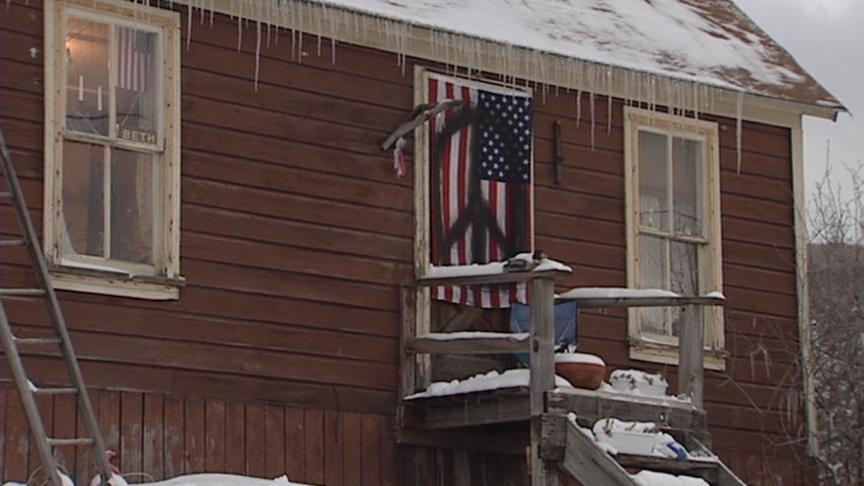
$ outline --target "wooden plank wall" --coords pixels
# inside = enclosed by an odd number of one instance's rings
[[[63,292],[63,306],[90,385],[124,392],[101,392],[116,427],[123,427],[122,409],[144,417],[142,430],[122,435],[135,444],[162,439],[165,450],[193,452],[186,462],[153,466],[166,475],[221,464],[221,445],[212,453],[203,438],[224,433],[205,418],[244,413],[244,422],[226,420],[225,437],[251,436],[256,449],[267,445],[266,422],[271,415],[299,424],[297,415],[321,414],[327,424],[328,417],[345,417],[340,430],[355,443],[372,430],[356,417],[392,415],[397,381],[398,283],[412,275],[412,180],[394,176],[390,155],[380,153],[376,144],[411,111],[413,100],[412,60],[404,73],[392,54],[339,44],[335,63],[326,46],[318,56],[315,38],[308,38],[299,60],[286,35],[262,50],[258,91],[253,89],[255,35],[244,35],[238,51],[237,22],[218,15],[214,26],[194,21],[191,43],[183,48],[182,274],[189,280],[178,302],[161,303]],[[736,170],[735,120],[710,118],[721,123],[724,290],[731,304],[727,310],[727,371],[707,374],[706,401],[716,448],[749,482],[763,485],[779,474],[787,485],[800,482],[799,447],[774,446],[794,424],[786,420],[784,398],[797,390],[777,383],[794,382],[797,339],[790,135],[786,129],[745,122],[741,171]],[[623,102],[615,100],[608,124],[606,99],[598,98],[593,115],[584,94],[578,124],[575,94],[542,90],[536,120],[536,246],[575,267],[563,286],[626,285],[623,154]],[[0,124],[9,139],[35,221],[41,221],[43,117],[42,17],[39,2],[14,1],[0,13]],[[674,369],[628,360],[624,313],[585,313],[582,328],[583,350],[599,354],[613,367],[633,366],[664,371],[674,379]],[[12,308],[19,332],[38,333],[46,321],[32,302],[20,301]],[[3,253],[1,284],[27,283],[23,254]],[[562,121],[564,167],[562,186],[553,183],[552,125]],[[227,454],[232,469],[268,470],[268,456]],[[29,365],[47,381],[63,375],[52,356],[32,356]],[[13,457],[21,434],[19,421],[7,419],[6,457]],[[350,469],[374,460],[374,451],[362,449],[343,458]],[[13,234],[10,207],[0,204],[0,234]],[[161,409],[146,398],[161,401],[162,427],[147,427],[147,414]],[[322,444],[288,427],[293,439],[316,451]],[[170,431],[193,424],[206,434],[179,437]],[[318,456],[285,456],[286,469]],[[149,467],[157,459],[142,452],[131,464]],[[5,412],[9,416],[17,402],[7,398]]]
[[[206,399],[149,393],[94,390],[91,395],[108,448],[118,453],[120,470],[132,481],[139,482],[149,478],[158,479],[192,473],[211,472],[239,474],[270,478],[286,475],[293,481],[315,484],[358,486],[396,485],[397,462],[392,417],[354,412],[292,407],[278,404],[255,403],[238,400]],[[14,480],[23,481],[39,466],[39,460],[31,442],[22,407],[13,389],[2,389],[0,393],[1,410],[6,422],[0,446],[7,452],[0,466],[0,481]],[[84,429],[81,421],[76,419],[76,405],[73,397],[55,397],[42,402],[47,429],[54,437],[71,438]],[[62,465],[85,486],[96,473],[90,451],[86,448],[63,448],[58,455]]]

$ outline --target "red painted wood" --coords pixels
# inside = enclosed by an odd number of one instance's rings
[[[360,452],[362,464],[362,484],[365,486],[381,485],[380,471],[381,451],[380,423],[376,417],[368,415],[361,416],[361,450]]]
[[[362,481],[363,476],[362,425],[362,415],[357,413],[345,412],[342,415],[343,423],[342,423],[344,438],[343,458],[344,476],[346,480],[350,480],[358,483]]]
[[[205,413],[204,400],[192,397],[185,400],[184,445],[185,469],[185,473],[196,473],[205,471],[205,457],[206,453],[205,442]]]
[[[77,420],[77,410],[76,397],[67,395],[59,395],[54,397],[53,410],[53,430],[49,433],[53,436],[59,438],[72,438],[76,437]],[[62,465],[67,471],[76,472],[77,447],[64,447],[57,448],[55,457],[60,465]]]
[[[246,407],[246,474],[259,477],[266,476],[266,428],[264,410],[263,405],[257,404],[247,404]]]
[[[163,460],[164,448],[164,396],[157,394],[144,394],[143,426],[143,456],[142,471],[154,478],[164,478],[164,464]]]
[[[227,443],[225,402],[221,400],[207,400],[205,406],[205,419],[206,429],[205,442],[206,446],[205,461],[205,469],[208,471],[224,471],[227,469],[226,462],[226,449]]]
[[[341,414],[337,411],[328,410],[324,412],[324,462],[325,484],[337,486],[341,486],[345,483],[342,456],[343,458],[344,436]]]
[[[163,429],[164,433],[163,446],[163,458],[162,458],[165,477],[174,477],[183,474],[185,470],[184,447],[185,416],[183,399],[178,397],[165,396],[163,406]]]
[[[325,464],[324,457],[324,413],[319,409],[304,409],[304,435],[303,439],[304,445],[305,481],[314,484],[318,484],[323,483],[325,478],[324,469]]]
[[[305,480],[306,474],[305,451],[305,423],[302,409],[287,407],[284,411],[284,433],[286,460],[285,462],[287,475],[290,479],[299,481]]]
[[[121,468],[126,473],[143,473],[143,433],[142,429],[143,419],[143,394],[135,392],[122,392],[121,397],[121,417],[120,448]]]
[[[261,452],[265,455],[266,461],[266,477],[276,477],[285,474],[286,470],[285,463],[285,447],[284,426],[285,428],[283,407],[278,405],[267,404],[264,409],[265,415],[265,449]]]
[[[245,408],[242,402],[235,401],[228,401],[225,405],[225,471],[230,473],[239,474],[245,474],[245,459],[246,455],[245,446],[245,438],[246,432],[245,425]]]
[[[22,482],[27,480],[28,470],[28,450],[29,446],[28,427],[24,411],[17,393],[12,387],[6,388],[4,435],[4,446],[3,477],[4,481],[15,481]]]

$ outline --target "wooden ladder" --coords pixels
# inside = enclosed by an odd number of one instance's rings
[[[0,130],[0,156],[7,192],[0,192],[0,198],[12,200],[22,234],[22,239],[0,239],[0,247],[27,247],[38,282],[38,288],[0,288],[0,339],[28,421],[33,439],[41,460],[41,465],[52,486],[64,486],[58,463],[53,454],[54,447],[92,446],[103,485],[110,478],[111,470],[105,452],[105,447],[59,304],[48,274],[47,265],[20,186],[2,130]],[[75,438],[49,438],[36,402],[37,398],[51,395],[76,395],[79,410],[87,431],[87,436]],[[38,297],[44,302],[52,323],[53,337],[45,338],[19,338],[14,335],[2,300],[8,297],[25,297]],[[25,348],[35,346],[59,346],[68,374],[71,386],[48,388],[39,387],[29,379],[21,359],[19,347]]]
[[[721,461],[715,457],[710,460],[679,460],[660,457],[623,454],[611,455],[599,447],[593,439],[568,420],[566,436],[566,446],[561,468],[583,485],[634,486],[639,485],[628,472],[628,469],[646,470],[701,478],[713,486],[747,486]]]

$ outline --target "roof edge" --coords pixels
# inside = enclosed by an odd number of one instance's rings
[[[737,109],[717,109],[728,104],[728,98],[743,96],[746,103],[767,106],[772,110],[836,120],[839,112],[848,112],[844,105],[829,106],[770,96],[760,93],[741,90],[734,86],[693,80],[684,75],[679,77],[575,58],[472,36],[427,25],[411,23],[365,11],[326,5],[316,0],[302,0],[275,5],[271,8],[247,8],[244,3],[231,0],[211,0],[208,10],[333,39],[340,42],[396,53],[401,64],[407,56],[444,63],[448,66],[459,66],[467,74],[482,72],[497,74],[506,79],[516,79],[657,105],[669,106],[699,113],[704,112],[735,117]],[[201,8],[199,0],[173,0],[192,9]],[[366,28],[356,28],[364,23]],[[327,23],[321,20],[326,15]]]

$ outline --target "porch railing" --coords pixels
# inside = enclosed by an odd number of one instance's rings
[[[481,275],[422,278],[401,287],[402,329],[400,339],[400,393],[405,396],[427,388],[431,380],[430,354],[530,353],[530,377],[529,386],[531,425],[531,464],[542,464],[540,452],[542,417],[546,410],[545,395],[555,387],[554,358],[554,307],[556,300],[554,284],[556,278],[569,273],[561,270],[527,270]],[[524,283],[531,284],[532,327],[529,336],[488,333],[448,340],[446,335],[430,333],[430,322],[422,307],[429,299],[429,287]],[[679,361],[679,393],[690,396],[692,403],[701,410],[703,406],[704,374],[704,326],[696,311],[704,305],[722,305],[726,302],[722,295],[692,296],[636,295],[632,296],[588,294],[556,301],[576,302],[580,309],[678,306],[685,307],[685,321],[680,330],[678,351]],[[532,467],[532,484],[544,484],[546,472],[544,467]]]

